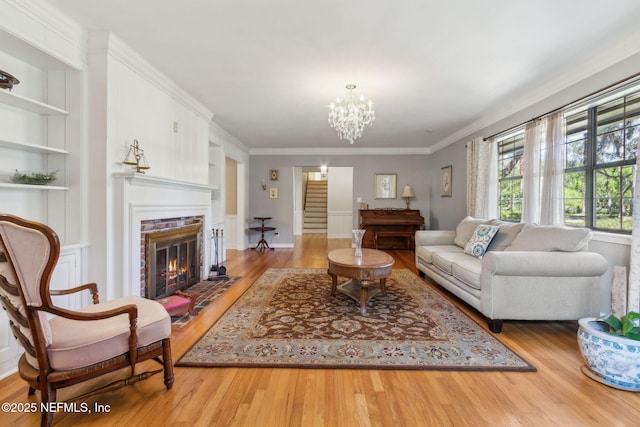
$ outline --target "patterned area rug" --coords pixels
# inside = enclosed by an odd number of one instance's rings
[[[233,284],[237,281],[239,277],[230,277],[226,279],[211,281],[207,280],[201,281],[187,289],[183,291],[190,294],[195,294],[197,298],[194,307],[196,314],[192,315],[188,313],[181,317],[171,318],[172,323],[172,327],[182,328],[198,313],[216,299]]]
[[[377,295],[369,303],[366,315],[360,315],[359,303],[341,294],[330,296],[331,280],[325,269],[269,269],[239,298],[219,320],[179,361],[175,366],[219,367],[223,366],[250,367],[417,369],[466,370],[535,371],[534,367],[521,358],[407,269],[394,270],[387,280],[387,296]]]

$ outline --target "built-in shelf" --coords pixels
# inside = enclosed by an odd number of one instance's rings
[[[45,103],[16,94],[7,90],[0,90],[0,103],[2,103],[39,114],[48,115],[69,115],[68,111],[62,109]]]
[[[52,190],[65,191],[70,189],[62,186],[42,185],[17,184],[15,183],[0,183],[0,188],[14,189],[21,190]]]
[[[0,139],[0,147],[32,152],[44,154],[68,154],[67,150],[60,149],[41,145],[19,142],[3,140]]]

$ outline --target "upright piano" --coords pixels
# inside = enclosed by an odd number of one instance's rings
[[[389,249],[412,249],[414,245],[414,235],[415,231],[424,228],[424,219],[420,214],[420,210],[404,209],[395,209],[386,208],[382,209],[368,209],[359,211],[359,227],[366,230],[363,239],[362,246],[366,248]]]

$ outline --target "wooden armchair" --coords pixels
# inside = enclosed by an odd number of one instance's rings
[[[122,368],[130,368],[129,377],[72,399],[77,400],[99,392],[134,383],[164,370],[164,383],[167,389],[171,389],[174,379],[169,335],[171,331],[170,317],[160,303],[139,297],[125,297],[99,304],[96,284],[92,283],[61,291],[49,290],[49,282],[60,253],[60,245],[56,233],[45,225],[8,215],[0,215],[0,301],[8,316],[13,334],[25,350],[19,361],[19,374],[29,385],[29,395],[33,395],[37,389],[41,392],[41,401],[46,405],[57,400],[55,391]],[[50,296],[69,294],[85,290],[91,291],[94,304],[76,311],[55,307]],[[164,369],[136,374],[136,363],[152,359],[162,364]],[[41,426],[51,426],[54,411],[43,410]]]

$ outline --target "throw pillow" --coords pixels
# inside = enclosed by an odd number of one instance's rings
[[[482,258],[489,245],[499,230],[499,226],[487,225],[478,225],[465,245],[464,253],[471,255],[477,258]]]

